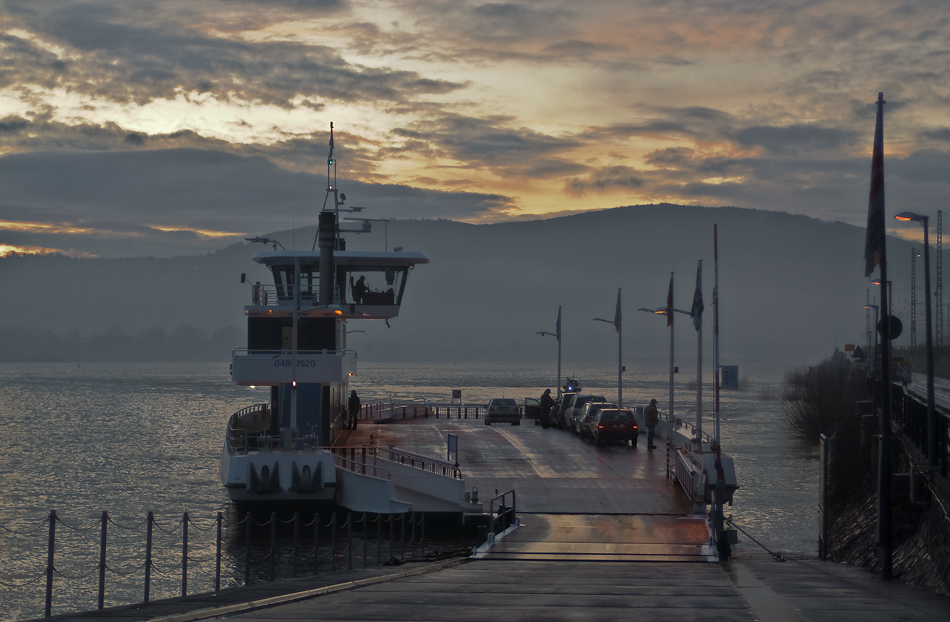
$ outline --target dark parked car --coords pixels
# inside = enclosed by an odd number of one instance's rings
[[[578,426],[578,418],[584,405],[589,402],[607,402],[606,398],[602,395],[582,394],[577,394],[570,405],[570,409],[566,412],[564,417],[565,421],[565,427],[575,433],[579,433]]]
[[[513,399],[507,398],[494,398],[489,400],[484,421],[485,425],[502,422],[514,425],[520,425],[521,415],[517,402]]]
[[[555,427],[566,428],[565,419],[565,413],[572,403],[576,393],[562,393],[556,401],[551,414],[551,425]]]
[[[626,409],[602,409],[595,416],[590,427],[590,440],[597,445],[619,441],[625,443],[629,440],[633,447],[637,446],[639,431],[636,421],[632,412]]]
[[[575,432],[582,438],[589,438],[590,432],[590,426],[594,417],[598,411],[607,408],[614,409],[618,408],[617,404],[605,402],[590,401],[584,404],[578,417]]]

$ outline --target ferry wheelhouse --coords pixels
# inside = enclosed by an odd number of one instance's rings
[[[269,270],[273,282],[251,284],[250,303],[244,307],[247,323],[247,346],[232,351],[231,373],[234,384],[270,388],[269,401],[244,408],[230,416],[220,467],[220,476],[232,500],[242,503],[314,503],[338,501],[340,477],[353,478],[341,472],[330,449],[346,424],[348,379],[357,373],[357,354],[346,347],[347,320],[388,320],[398,315],[409,273],[417,265],[430,262],[424,252],[367,252],[346,250],[339,225],[339,213],[346,210],[331,178],[336,179],[331,123],[330,156],[328,160],[328,197],[333,196],[332,208],[320,212],[317,239],[312,250],[277,250],[279,243],[263,238],[247,238],[252,242],[274,243],[274,250],[260,252],[252,259]],[[363,500],[363,505],[402,510],[404,505],[385,498],[381,504]],[[365,481],[367,490],[374,489],[374,481]]]

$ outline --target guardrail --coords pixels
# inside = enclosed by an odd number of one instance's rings
[[[892,421],[900,427],[903,436],[907,438],[921,453],[925,457],[929,457],[928,410],[926,399],[906,391],[900,384],[894,383],[891,385],[892,407]],[[935,403],[936,451],[936,461],[940,468],[940,475],[944,478],[948,478],[948,445],[950,445],[950,412]]]
[[[516,494],[513,489],[492,498],[489,503],[489,532],[488,536],[489,542],[493,542],[496,535],[501,533],[516,523],[517,518],[516,513]],[[498,503],[496,511],[496,500]]]
[[[170,522],[156,519],[153,513],[133,524],[119,523],[106,512],[92,524],[78,525],[65,522],[55,510],[33,527],[16,529],[0,524],[1,546],[8,547],[14,537],[45,542],[23,542],[23,548],[17,547],[18,555],[37,555],[37,570],[31,575],[4,576],[10,569],[0,568],[0,587],[22,591],[35,588],[36,602],[19,612],[27,617],[53,616],[55,590],[70,595],[63,612],[70,613],[92,607],[101,610],[114,604],[148,603],[155,598],[185,597],[194,582],[204,591],[260,581],[337,571],[341,565],[351,569],[415,556],[421,546],[421,558],[426,558],[427,549],[448,551],[469,550],[475,540],[466,540],[460,532],[451,540],[427,538],[425,514],[342,513],[299,515],[283,519],[273,512],[261,523],[249,512],[240,519],[218,513],[210,520],[197,520],[186,512],[178,521]],[[74,533],[84,538],[83,550],[59,542],[62,536]],[[109,534],[110,528],[122,532],[137,532],[138,540],[129,540],[133,534]],[[63,586],[66,581],[84,584],[81,588]],[[85,598],[96,597],[95,606]]]
[[[440,459],[399,449],[393,446],[382,448],[370,445],[355,446],[331,447],[326,449],[334,454],[336,465],[359,474],[377,476],[381,472],[387,480],[390,476],[389,472],[385,467],[385,462],[381,467],[379,461],[387,461],[423,471],[455,479],[463,479],[461,471],[457,464]]]

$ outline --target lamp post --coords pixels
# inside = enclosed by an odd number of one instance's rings
[[[886,281],[887,291],[887,316],[892,316],[892,302],[893,298],[892,293],[892,282],[889,280]],[[881,280],[878,278],[871,281],[872,284],[879,285],[881,284]]]
[[[594,321],[600,321],[613,324],[618,334],[618,408],[623,408],[622,389],[622,374],[623,370],[622,359],[622,329],[621,306],[621,289],[618,287],[617,303],[614,320],[608,320],[600,318],[593,318]]]
[[[669,379],[669,404],[667,420],[671,422],[675,420],[674,407],[674,373],[675,369],[674,362],[674,324],[672,316],[673,312],[689,315],[691,314],[687,311],[676,309],[670,306],[655,309],[641,308],[638,310],[667,317],[670,330],[670,356]]]
[[[925,313],[926,335],[927,385],[927,419],[928,457],[930,466],[935,466],[937,458],[936,443],[936,422],[934,402],[934,368],[932,334],[930,269],[929,256],[929,217],[911,212],[901,212],[894,217],[900,220],[921,222],[924,230],[924,259],[925,281],[925,298],[926,302]]]
[[[560,397],[561,391],[561,306],[559,306],[556,327],[556,332],[552,333],[544,331],[538,331],[535,333],[542,336],[546,335],[553,336],[557,339],[558,347],[557,383],[557,396]]]
[[[877,327],[878,323],[879,309],[878,305],[874,304],[865,304],[864,309],[873,309],[874,313],[874,334],[873,349],[870,355],[872,363],[872,371],[873,385],[875,389],[872,393],[872,412],[876,412],[877,392],[876,388],[878,384],[877,374],[878,370],[877,356],[878,344],[878,332]]]

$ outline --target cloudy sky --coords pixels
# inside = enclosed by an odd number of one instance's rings
[[[935,215],[950,195],[950,18],[944,0],[586,0],[519,0],[507,3],[454,0],[0,0],[0,251],[49,252],[108,257],[207,252],[249,235],[313,224],[326,194],[329,124],[334,123],[339,182],[351,205],[368,206],[367,218],[443,218],[475,222],[495,222],[619,206],[663,202],[776,210],[865,225],[876,99],[884,91],[888,213],[908,209]],[[898,228],[894,231],[917,236],[921,227]]]

